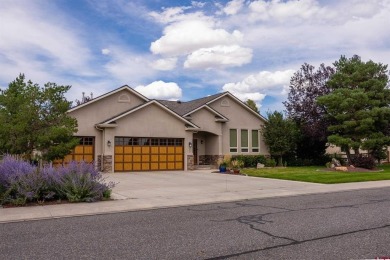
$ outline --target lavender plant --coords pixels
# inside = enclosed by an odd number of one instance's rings
[[[22,205],[30,201],[41,201],[57,199],[66,199],[72,202],[102,200],[110,197],[112,188],[116,185],[112,182],[106,182],[101,173],[96,170],[92,164],[81,162],[72,162],[68,165],[64,167],[56,168],[46,165],[40,169],[24,161],[15,158],[11,156],[5,156],[0,163],[0,204],[8,203],[18,205]]]

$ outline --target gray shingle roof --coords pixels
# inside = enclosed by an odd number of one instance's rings
[[[191,111],[192,111],[201,106],[204,105],[210,101],[219,97],[220,96],[224,95],[226,92],[222,93],[215,94],[207,97],[206,97],[193,100],[187,102],[173,101],[162,100],[158,100],[160,103],[164,105],[178,114],[182,116],[186,114]]]

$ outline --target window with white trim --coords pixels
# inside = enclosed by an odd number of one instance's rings
[[[230,140],[230,152],[236,152],[238,151],[237,144],[237,129],[231,129],[229,130]]]
[[[259,131],[257,130],[252,130],[252,152],[259,152]]]
[[[241,129],[241,152],[248,152],[249,150],[248,145],[249,147],[249,143],[248,138],[249,138],[248,134],[248,130],[246,129]]]

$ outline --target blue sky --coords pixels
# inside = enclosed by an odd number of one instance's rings
[[[42,85],[48,81],[64,85],[73,85],[66,97],[70,100],[80,99],[82,91],[97,96],[126,84],[150,98],[180,100],[185,101],[225,91],[229,91],[244,101],[248,98],[255,100],[263,114],[268,110],[284,110],[282,103],[286,98],[290,76],[305,62],[318,66],[322,63],[331,64],[342,55],[351,56],[358,53],[363,59],[388,64],[390,60],[390,0],[333,0],[327,1],[313,0],[287,1],[244,0],[222,1],[98,0],[0,0],[0,87],[4,88],[22,72],[32,81]]]

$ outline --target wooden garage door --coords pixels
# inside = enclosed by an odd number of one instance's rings
[[[180,138],[151,138],[129,137],[115,137],[115,154],[114,156],[115,164],[114,168],[116,172],[125,171],[148,171],[171,170],[184,170],[184,139]]]
[[[66,156],[63,160],[57,160],[52,163],[55,165],[59,165],[63,164],[63,165],[68,163],[71,161],[84,161],[89,163],[93,162],[94,158],[94,137],[78,137],[80,138],[79,145],[78,145],[72,150],[70,154]]]

